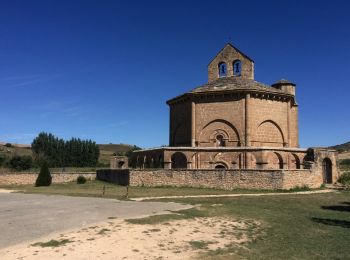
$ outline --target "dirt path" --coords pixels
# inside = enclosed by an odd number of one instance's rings
[[[291,192],[261,193],[256,193],[246,194],[242,193],[238,194],[227,194],[207,195],[194,195],[174,196],[166,196],[152,197],[148,197],[130,198],[130,200],[137,201],[141,201],[159,199],[166,199],[197,198],[209,198],[230,197],[243,197],[248,196],[246,197],[266,196],[287,195],[297,195],[318,194],[323,193],[338,192],[335,190],[329,189],[325,189],[323,190],[309,191]]]
[[[202,218],[179,220],[152,225],[146,224],[130,224],[123,220],[112,219],[108,222],[100,223],[81,229],[72,230],[72,231],[45,237],[38,240],[17,245],[0,250],[1,259],[7,260],[14,259],[51,259],[74,259],[76,260],[83,259],[190,259],[196,257],[200,253],[231,247],[241,247],[245,243],[254,239],[261,229],[260,224],[253,220],[244,220],[238,221],[233,219],[220,217],[208,218]],[[54,247],[45,247],[45,246],[56,243]]]

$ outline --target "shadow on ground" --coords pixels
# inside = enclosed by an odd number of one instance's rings
[[[312,221],[323,224],[328,225],[341,227],[346,228],[350,228],[350,221],[342,220],[333,219],[323,218],[311,218]]]

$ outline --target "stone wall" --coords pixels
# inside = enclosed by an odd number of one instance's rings
[[[283,173],[283,177],[282,181],[283,185],[282,188],[285,189],[290,189],[297,186],[301,187],[303,186],[307,186],[310,188],[318,188],[322,185],[323,181],[322,171],[318,169],[309,170],[305,169],[306,170],[284,170]]]
[[[6,173],[0,173],[0,185],[11,185],[15,184],[17,185],[34,184],[38,175],[38,173],[26,172],[10,172]],[[51,173],[52,177],[52,182],[55,183],[62,183],[76,181],[77,177],[81,175],[88,179],[95,179],[97,173],[93,172],[75,172],[73,173]]]
[[[214,188],[227,189],[227,190],[239,188],[248,189],[289,189],[298,186],[306,185],[312,188],[318,188],[322,183],[322,175],[319,173],[314,173],[309,170],[173,170],[156,169],[152,170],[130,170],[130,186],[167,186],[165,185],[176,186],[207,187]]]

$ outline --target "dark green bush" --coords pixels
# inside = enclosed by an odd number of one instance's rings
[[[350,172],[346,172],[342,174],[338,180],[338,182],[342,184],[350,187]]]
[[[77,180],[77,184],[83,184],[87,182],[85,181],[87,181],[85,177],[80,175],[81,176],[78,176]]]
[[[339,164],[341,165],[339,166],[350,166],[350,159],[342,159],[344,160],[340,160]]]
[[[33,165],[33,161],[31,156],[13,156],[8,162],[8,166],[12,169],[19,170],[19,171],[23,170],[27,170],[31,168]]]
[[[5,146],[8,147],[12,147],[12,144],[10,143],[6,143]]]
[[[291,191],[295,192],[304,191],[309,191],[311,190],[309,186],[305,185],[301,185],[303,186],[296,186],[288,190]]]
[[[7,159],[5,155],[0,155],[0,166],[4,166],[6,162]]]
[[[37,187],[42,186],[50,186],[52,182],[52,177],[49,170],[48,166],[49,165],[45,162],[44,161],[41,167],[40,172],[36,180],[35,186]]]

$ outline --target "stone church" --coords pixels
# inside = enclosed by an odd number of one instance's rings
[[[208,82],[187,92],[167,101],[170,108],[170,123],[169,146],[138,151],[134,153],[131,164],[137,169],[157,168],[172,169],[191,169],[236,170],[245,169],[264,170],[320,169],[324,183],[334,183],[338,174],[336,164],[336,151],[319,148],[304,149],[299,147],[298,134],[298,104],[296,98],[296,85],[288,80],[282,79],[271,85],[258,82],[254,80],[254,61],[236,47],[229,43],[212,59],[208,66]]]

